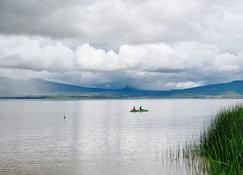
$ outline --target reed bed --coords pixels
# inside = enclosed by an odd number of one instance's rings
[[[188,161],[188,165],[194,170],[195,174],[223,175],[243,175],[243,105],[238,105],[233,107],[229,107],[220,111],[216,116],[216,117],[211,123],[208,129],[201,133],[199,142],[194,144],[189,144],[184,148],[182,156]]]

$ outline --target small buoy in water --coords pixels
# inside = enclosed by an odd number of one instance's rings
[[[64,110],[64,119],[66,119],[66,115]]]

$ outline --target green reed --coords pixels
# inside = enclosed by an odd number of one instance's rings
[[[208,129],[203,132],[200,137],[199,143],[192,145],[188,145],[183,151],[183,157],[187,159],[190,167],[197,167],[197,174],[222,175],[243,175],[243,106],[237,105],[237,106],[228,108],[220,111],[210,125]]]

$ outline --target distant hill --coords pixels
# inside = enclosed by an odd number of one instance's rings
[[[0,77],[0,97],[7,97],[24,96],[28,96],[57,95],[63,94],[94,93],[98,93],[106,90],[95,88],[88,88],[77,86],[49,81],[39,79],[35,79],[24,81],[7,78]]]
[[[14,98],[24,99],[28,98],[45,99],[80,99],[84,98],[88,99],[97,98],[243,98],[243,81],[235,81],[228,83],[223,83],[203,86],[185,89],[172,90],[162,91],[158,91],[142,90],[126,87],[126,88],[114,90],[115,89],[109,89],[93,88],[83,87],[49,81],[38,79],[34,79],[26,81],[22,81],[13,79],[0,77],[0,98]]]
[[[176,90],[166,91],[169,92],[165,95],[171,96],[182,97],[209,98],[242,98],[243,96],[243,81],[239,80],[238,81],[234,81],[227,83],[223,83],[208,85],[191,88],[186,89]]]
[[[173,93],[178,94],[179,92],[179,94],[202,95],[207,95],[214,96],[223,95],[232,92],[236,94],[243,95],[243,81],[239,80],[237,81],[233,81],[228,83],[224,83],[208,85],[197,87],[186,89],[180,90],[176,90],[172,91]]]

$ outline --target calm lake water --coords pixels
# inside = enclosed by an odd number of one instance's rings
[[[177,175],[189,174],[186,167],[182,162],[180,165],[172,163],[167,158],[169,150],[173,150],[184,145],[186,140],[196,140],[202,129],[207,127],[213,118],[213,115],[223,107],[243,102],[243,100],[204,100],[93,100],[71,101],[52,101],[30,100],[0,100],[0,174],[25,174],[78,175]],[[129,111],[133,105],[141,106],[151,111],[147,113],[130,113]],[[63,120],[65,110],[67,118]]]

